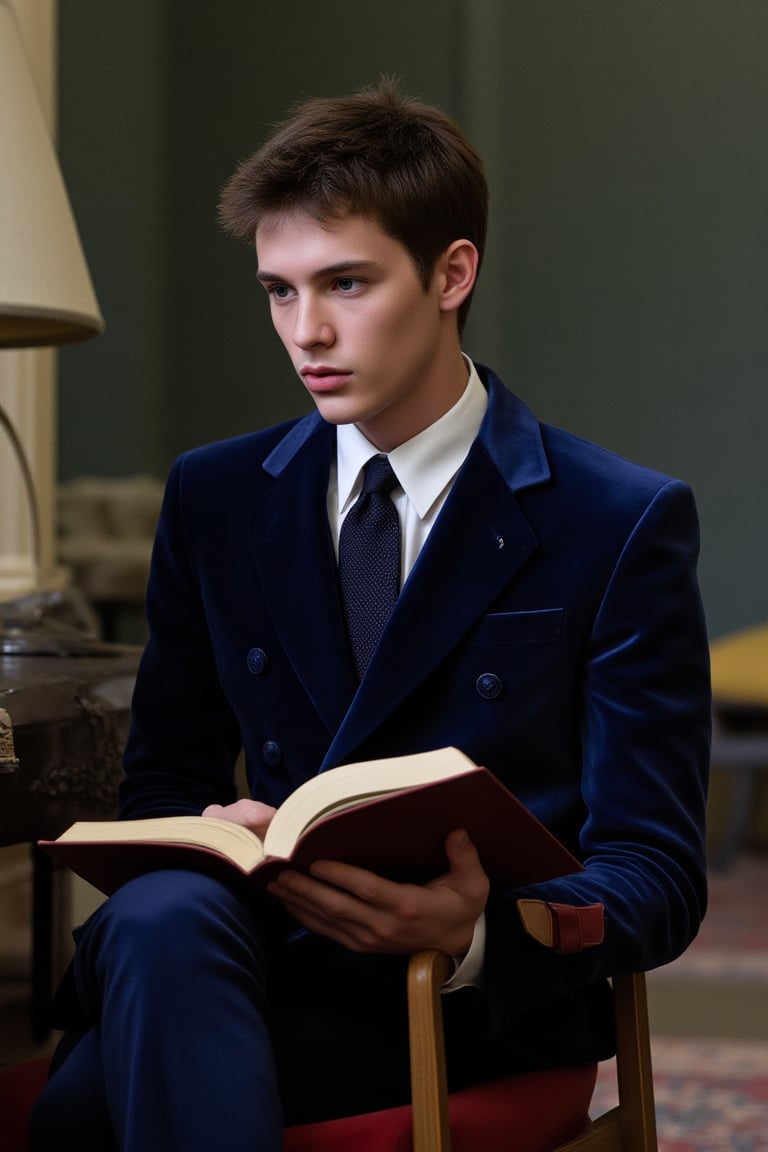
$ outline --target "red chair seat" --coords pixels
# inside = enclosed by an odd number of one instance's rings
[[[596,1066],[515,1075],[454,1093],[449,1098],[453,1152],[477,1152],[481,1148],[504,1147],[513,1134],[516,1152],[543,1152],[578,1134],[586,1125],[589,1106],[596,1078]],[[338,1148],[354,1148],[364,1152],[411,1152],[411,1108],[404,1107],[291,1128],[285,1132],[284,1152],[338,1152]],[[34,1100],[46,1081],[49,1059],[40,1058],[0,1071],[0,1128],[4,1152],[26,1152],[28,1119]]]
[[[580,1133],[588,1124],[588,1110],[595,1084],[597,1068],[593,1066],[553,1070],[515,1075],[452,1093],[449,1097],[449,1106],[452,1152],[477,1152],[481,1149],[508,1147],[513,1138],[515,1152],[546,1152]],[[284,1152],[338,1152],[338,1148],[354,1148],[364,1152],[412,1152],[410,1105],[397,1108],[287,1129],[284,1139]]]
[[[21,1064],[0,1070],[0,1121],[1,1145],[6,1152],[27,1152],[28,1146],[27,1135],[28,1121],[34,1101],[46,1082],[49,1064],[49,1057],[40,1057]]]

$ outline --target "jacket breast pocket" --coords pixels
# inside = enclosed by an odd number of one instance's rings
[[[539,610],[503,613],[492,613],[485,616],[480,622],[473,637],[473,643],[487,645],[533,644],[558,641],[562,634],[564,622],[564,608],[553,608]]]

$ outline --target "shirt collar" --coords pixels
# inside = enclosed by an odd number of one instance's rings
[[[460,468],[479,430],[487,404],[487,394],[471,360],[464,356],[469,372],[468,383],[462,395],[452,408],[430,426],[389,453],[388,458],[400,484],[420,518],[424,519],[431,507]],[[337,427],[337,477],[339,513],[343,514],[358,493],[361,485],[361,472],[365,465],[378,451],[353,423]]]

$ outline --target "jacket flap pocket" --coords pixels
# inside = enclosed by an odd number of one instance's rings
[[[529,643],[557,640],[563,632],[564,609],[556,608],[532,611],[488,614],[481,620],[474,638],[477,643],[492,644]]]

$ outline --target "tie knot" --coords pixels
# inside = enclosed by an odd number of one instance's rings
[[[361,495],[366,495],[372,493],[387,494],[399,483],[387,457],[379,455],[371,458],[364,467],[364,477]]]

